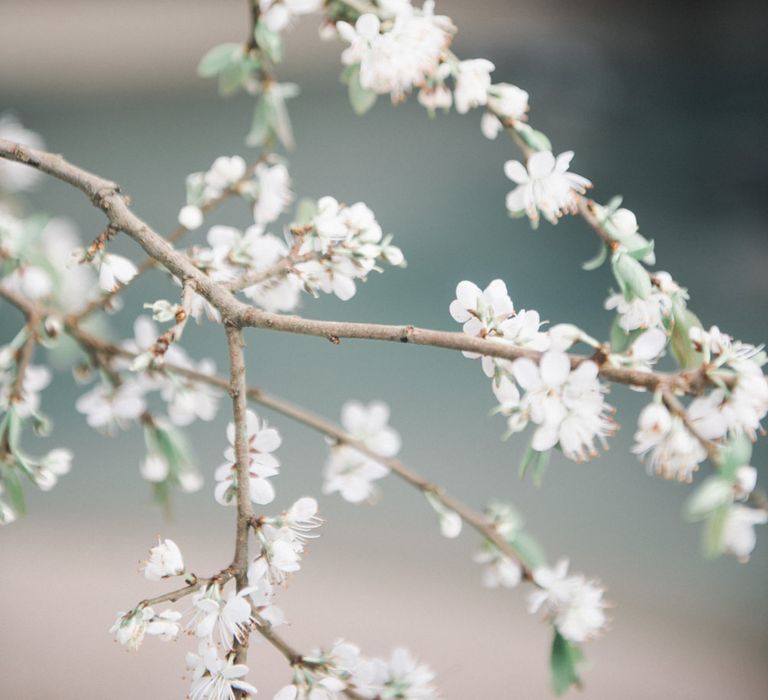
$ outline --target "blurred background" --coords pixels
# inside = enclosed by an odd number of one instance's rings
[[[514,503],[552,560],[567,554],[574,570],[601,577],[615,606],[606,638],[588,643],[585,698],[765,698],[768,559],[764,528],[752,560],[744,567],[729,558],[707,563],[699,554],[699,529],[680,520],[689,487],[649,477],[629,451],[640,397],[617,386],[611,395],[623,427],[606,454],[582,466],[555,456],[539,490],[516,476],[525,438],[502,442],[503,419],[489,416],[494,400],[478,364],[446,350],[346,341],[337,347],[319,339],[248,332],[249,381],[335,419],[346,398],[386,400],[403,438],[404,461],[478,508],[494,498]],[[463,58],[488,57],[497,65],[495,80],[512,82],[531,92],[531,120],[560,150],[575,149],[572,170],[592,178],[600,202],[620,193],[638,216],[644,236],[656,239],[658,263],[688,288],[700,318],[752,343],[768,339],[768,275],[765,78],[768,61],[758,3],[664,3],[546,0],[512,2],[440,0],[437,7],[460,26],[453,48]],[[409,268],[372,276],[351,302],[307,299],[301,313],[316,318],[401,322],[455,330],[447,311],[457,281],[505,279],[517,308],[535,308],[550,322],[575,321],[595,336],[606,337],[611,319],[601,306],[612,281],[608,269],[584,274],[579,265],[597,250],[593,234],[576,218],[532,232],[526,221],[507,219],[503,162],[518,155],[504,138],[490,143],[479,134],[480,112],[429,119],[414,100],[394,108],[383,98],[365,118],[354,116],[339,80],[339,45],[319,42],[313,17],[290,32],[279,78],[300,83],[303,94],[289,104],[298,146],[289,156],[297,194],[366,202],[405,252]],[[109,441],[87,428],[71,397],[84,391],[63,371],[42,397],[55,431],[41,450],[64,443],[77,453],[72,473],[47,495],[29,489],[29,514],[0,534],[0,698],[179,698],[185,695],[184,654],[192,642],[147,640],[139,653],[127,654],[107,633],[116,613],[169,587],[145,581],[136,568],[158,535],[175,539],[191,569],[206,576],[230,560],[234,512],[213,503],[212,471],[222,458],[227,406],[212,424],[196,423],[190,434],[207,482],[201,493],[175,497],[170,519],[155,507],[138,471],[144,441],[136,428]],[[9,108],[71,161],[121,183],[139,214],[161,231],[171,230],[184,196],[184,177],[223,155],[254,156],[244,145],[253,98],[218,99],[214,83],[195,78],[196,61],[214,44],[244,39],[248,21],[244,0],[156,0],[0,0],[0,111]],[[302,650],[347,637],[374,655],[404,643],[435,669],[445,698],[548,698],[549,630],[526,612],[526,590],[486,591],[471,557],[477,542],[472,534],[445,541],[423,497],[389,476],[376,507],[349,505],[337,497],[321,497],[322,537],[311,545],[303,570],[278,599],[291,623],[283,634]],[[301,495],[318,494],[326,446],[315,433],[264,412],[284,433],[275,512]],[[103,228],[102,217],[72,188],[47,179],[30,197],[31,206],[74,220],[88,241]],[[111,320],[114,338],[127,337],[140,304],[173,294],[166,278],[153,272],[126,295],[126,310]],[[251,653],[251,678],[266,698],[291,677],[279,654],[259,644]],[[184,342],[192,356],[213,356],[225,368],[223,335],[191,328]],[[228,203],[212,221],[245,227],[250,213],[242,203]],[[19,314],[2,305],[2,341],[18,330]],[[754,462],[762,472],[766,449],[758,448]],[[139,257],[129,243],[120,240],[115,248]]]

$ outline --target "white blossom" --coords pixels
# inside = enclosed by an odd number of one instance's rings
[[[40,392],[48,386],[51,380],[51,372],[46,366],[28,365],[25,370],[21,388],[21,396],[13,402],[13,406],[17,414],[21,417],[28,417],[38,413],[40,408]],[[14,382],[14,374],[9,372],[4,372],[0,378],[0,410],[7,411],[10,401],[11,388]]]
[[[235,700],[235,691],[240,691],[246,695],[254,695],[258,692],[254,686],[245,681],[244,677],[248,674],[248,666],[234,662],[234,656],[230,655],[225,659],[220,658],[215,647],[207,644],[201,644],[198,655],[191,652],[187,654],[187,666],[192,672],[192,684],[189,695],[189,700]]]
[[[504,170],[507,177],[516,183],[517,187],[507,195],[506,206],[510,213],[515,216],[526,214],[534,225],[538,224],[540,212],[550,223],[555,224],[562,214],[577,212],[577,194],[583,194],[592,183],[584,177],[568,172],[569,163],[575,154],[571,151],[566,151],[556,158],[550,151],[538,151],[528,158],[527,167],[518,161],[507,161]]]
[[[575,643],[581,643],[591,638],[605,627],[607,620],[605,612],[604,589],[592,581],[586,579],[581,575],[567,575],[568,560],[560,560],[554,568],[542,567],[536,569],[533,574],[534,581],[541,588],[529,594],[529,609],[532,614],[542,609],[564,638]]]
[[[488,92],[491,86],[491,79],[490,74],[495,68],[493,63],[485,59],[462,60],[458,67],[454,92],[456,111],[461,114],[467,113],[469,109],[486,105],[488,98]]]
[[[138,270],[134,263],[128,259],[122,256],[103,252],[97,255],[95,261],[98,265],[99,280],[99,284],[102,290],[108,292],[113,292],[129,282],[138,274]]]
[[[613,433],[614,425],[608,414],[610,409],[604,399],[605,389],[599,381],[597,365],[591,361],[584,361],[572,370],[568,354],[553,350],[543,354],[539,363],[527,358],[520,358],[512,363],[512,374],[525,393],[516,404],[512,395],[506,397],[507,405],[503,408],[507,413],[518,414],[519,425],[525,425],[526,418],[538,426],[533,435],[531,446],[534,451],[544,452],[559,444],[565,456],[578,462],[596,455],[595,440],[605,443],[605,438]]]
[[[287,28],[293,17],[315,12],[322,8],[323,3],[322,0],[259,0],[259,4],[260,12],[259,21],[264,23],[272,32],[280,32]]]
[[[8,290],[14,292],[32,300],[39,300],[49,295],[53,290],[53,282],[48,272],[41,267],[34,265],[30,265],[25,264],[19,266],[2,279],[2,286]]]
[[[181,630],[180,622],[182,615],[179,611],[166,610],[158,615],[155,615],[146,625],[145,633],[149,635],[156,636],[163,641],[172,641],[177,638]]]
[[[240,181],[244,176],[246,172],[246,164],[242,157],[238,156],[227,157],[223,156],[217,158],[203,177],[206,188],[206,196],[208,199],[220,196],[227,190]]]
[[[487,104],[487,110],[483,115],[481,122],[481,130],[484,136],[492,140],[496,138],[498,134],[506,124],[524,120],[528,109],[529,93],[515,86],[506,83],[494,84],[488,89]]]
[[[154,611],[150,606],[140,607],[127,613],[119,613],[116,621],[110,630],[110,633],[115,634],[117,641],[122,645],[126,646],[131,650],[137,650],[143,641],[147,628],[148,623],[155,617]]]
[[[387,467],[349,446],[342,445],[333,448],[325,465],[322,492],[326,494],[337,492],[346,500],[353,503],[359,503],[372,498],[377,491],[373,482],[386,476],[390,472]]]
[[[44,457],[35,473],[35,481],[41,490],[46,491],[54,487],[57,482],[59,477],[68,474],[70,470],[73,457],[71,451],[63,448],[57,448],[52,450]]]
[[[247,435],[249,454],[249,495],[253,502],[262,505],[269,503],[275,498],[274,489],[268,478],[277,474],[279,469],[279,462],[271,453],[278,449],[281,443],[281,437],[276,429],[270,427],[253,412],[248,410],[246,415]],[[236,486],[235,427],[234,423],[229,423],[227,430],[227,438],[231,446],[226,449],[224,455],[227,462],[216,469],[215,478],[218,482],[215,491],[215,498],[221,505],[234,505],[236,500]]]
[[[0,159],[0,191],[14,193],[29,190],[41,177],[42,173],[36,169],[22,163],[17,163],[7,159]],[[1,112],[0,117],[0,138],[36,149],[45,149],[45,144],[43,140],[37,133],[25,128],[11,112]]]
[[[178,215],[178,223],[188,230],[196,230],[203,224],[204,218],[202,210],[198,207],[194,205],[187,205],[182,207]]]
[[[142,569],[147,579],[155,581],[165,578],[180,575],[184,573],[184,567],[183,558],[180,549],[173,540],[166,539],[164,540],[158,540],[158,545],[150,549],[150,555],[147,561],[143,562]]]
[[[517,586],[522,579],[522,568],[519,563],[505,555],[494,546],[487,546],[476,552],[473,558],[476,563],[485,565],[482,577],[483,586],[490,588],[504,587],[509,588]]]
[[[146,410],[146,403],[144,397],[144,388],[136,382],[129,381],[114,387],[102,382],[97,385],[90,391],[78,398],[75,404],[76,410],[86,416],[86,421],[89,426],[109,434],[113,431],[115,426],[125,429],[130,422],[138,418]]]
[[[285,165],[281,163],[270,166],[264,163],[260,163],[256,166],[255,173],[258,184],[258,193],[254,209],[254,218],[257,225],[262,226],[274,222],[284,212],[286,208],[293,200],[290,176]]]
[[[742,465],[735,470],[734,477],[734,497],[740,500],[746,500],[755,488],[757,480],[757,471],[753,466],[747,465]]]
[[[214,585],[196,594],[193,600],[195,614],[190,623],[194,628],[195,635],[200,638],[206,638],[221,645],[226,649],[231,649],[236,640],[242,641],[247,634],[247,630],[251,620],[251,608],[247,598],[251,591],[248,587],[237,591],[231,590],[223,598],[218,586]]]
[[[723,532],[723,544],[725,552],[732,554],[743,562],[747,561],[756,544],[756,538],[754,526],[768,522],[768,513],[764,510],[752,508],[737,504],[730,508],[726,517]]]
[[[675,478],[682,481],[690,481],[699,464],[706,459],[707,453],[699,440],[690,433],[679,416],[672,415],[663,404],[655,402],[647,405],[641,412],[638,421],[638,430],[635,434],[635,444],[632,449],[634,453],[643,456],[648,455],[648,467],[649,473],[661,475],[667,478]]]
[[[613,294],[606,299],[604,307],[608,310],[615,310],[619,317],[619,325],[627,333],[640,329],[660,328],[664,320],[671,315],[673,302],[671,297],[654,286],[646,299],[635,297],[628,301],[622,293]]]
[[[388,424],[390,413],[388,405],[380,401],[371,402],[367,406],[357,401],[348,401],[342,406],[341,421],[346,431],[355,439],[359,441],[372,451],[385,457],[392,457],[399,452],[401,445],[399,433]]]

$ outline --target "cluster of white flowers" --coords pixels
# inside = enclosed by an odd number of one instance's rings
[[[369,272],[377,269],[377,262],[382,261],[395,266],[405,265],[404,257],[400,249],[391,244],[391,236],[385,236],[372,211],[362,201],[347,207],[328,195],[317,201],[317,212],[303,232],[299,233],[301,239],[298,246],[298,256],[314,258],[294,265],[294,272],[305,288],[312,292],[332,293],[342,300],[349,300],[356,292],[355,279],[365,280]]]
[[[705,372],[720,386],[707,394],[694,399],[687,408],[685,417],[673,414],[659,400],[649,404],[641,412],[633,450],[638,455],[649,455],[649,472],[689,482],[700,464],[708,457],[701,439],[718,442],[744,434],[753,440],[761,429],[761,422],[768,411],[768,381],[762,371],[766,356],[760,348],[734,340],[714,327],[707,331],[695,326],[689,333],[695,348],[703,355]]]
[[[376,493],[375,481],[385,477],[389,472],[389,468],[350,445],[341,443],[332,447],[325,467],[323,493],[339,492],[342,497],[349,502],[356,503],[372,499]],[[386,458],[395,456],[400,450],[401,442],[399,434],[388,425],[390,411],[384,402],[372,402],[367,406],[351,400],[342,407],[342,424],[350,436],[361,443],[372,452]]]
[[[604,630],[608,619],[605,612],[604,589],[595,582],[580,575],[567,575],[568,560],[561,560],[554,568],[538,567],[533,574],[534,582],[540,588],[529,594],[529,609],[532,614],[543,610],[548,620],[552,622],[562,637],[571,642],[578,643],[584,642]]]
[[[493,390],[500,404],[499,411],[507,417],[510,434],[521,431],[531,422],[538,426],[533,436],[531,447],[535,452],[545,452],[558,445],[568,459],[581,461],[596,455],[595,444],[613,433],[614,425],[604,396],[607,390],[599,381],[597,364],[585,360],[573,369],[569,357],[563,350],[579,340],[590,340],[574,326],[564,324],[553,327],[549,333],[541,332],[539,314],[534,311],[515,311],[503,280],[494,280],[484,291],[469,281],[462,281],[456,288],[456,298],[450,305],[450,313],[468,335],[544,352],[539,362],[523,357],[512,362],[486,356],[482,358],[484,372],[493,379]],[[469,357],[479,357],[477,353],[465,353]]]
[[[337,22],[336,28],[341,38],[351,45],[342,52],[342,62],[348,66],[359,66],[359,80],[362,87],[377,94],[390,94],[394,103],[401,100],[415,87],[423,84],[438,70],[443,54],[450,44],[455,28],[449,17],[434,14],[434,1],[426,0],[420,10],[411,6],[409,2],[390,3],[394,10],[393,16],[383,21],[373,13],[362,14],[357,20],[354,27],[345,22]]]
[[[634,295],[629,299],[621,292],[610,295],[605,302],[605,309],[610,310],[615,310],[618,315],[620,327],[627,333],[642,329],[661,328],[669,324],[673,311],[676,299],[684,300],[687,296],[686,292],[676,284],[669,273],[663,272],[655,272],[650,277],[652,284],[649,294],[644,298]]]
[[[509,588],[517,586],[522,580],[522,567],[519,561],[513,559],[506,555],[491,541],[485,540],[480,548],[474,555],[474,562],[484,565],[482,580],[484,586],[490,588],[504,587]],[[519,515],[510,507],[499,504],[494,504],[487,510],[488,521],[495,531],[508,542],[512,543],[522,530],[523,522]]]
[[[357,696],[365,698],[397,698],[401,700],[436,700],[438,696],[433,683],[435,675],[429,667],[419,662],[407,649],[401,647],[394,649],[389,658],[364,658],[358,646],[345,640],[338,640],[329,651],[315,651],[304,659],[314,666],[311,674],[306,670],[290,685],[283,687],[274,695],[273,700],[338,700],[347,689],[353,691]]]
[[[71,264],[73,253],[81,243],[73,225],[65,219],[57,218],[45,220],[38,216],[22,219],[5,210],[0,202],[0,259],[2,263],[3,278],[0,283],[5,288],[33,301],[40,301],[66,313],[75,313],[94,297],[94,279],[90,267]]]

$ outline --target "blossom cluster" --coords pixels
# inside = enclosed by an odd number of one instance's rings
[[[536,452],[544,453],[557,446],[570,459],[581,461],[595,455],[597,444],[613,433],[614,427],[610,415],[611,410],[605,400],[606,389],[599,380],[597,364],[586,359],[573,368],[570,358],[564,351],[576,342],[591,342],[590,338],[571,325],[555,326],[547,332],[542,331],[539,313],[529,310],[516,311],[503,280],[494,280],[483,290],[471,282],[463,281],[456,288],[456,298],[450,305],[451,316],[462,325],[466,334],[520,350],[522,356],[512,361],[488,356],[482,356],[483,370],[493,381],[493,390],[499,402],[499,412],[506,416],[509,433],[521,432],[532,422],[536,427],[530,447]],[[478,353],[464,353],[470,357],[479,357]],[[525,351],[536,351],[527,357]]]
[[[389,468],[367,453],[362,452],[353,445],[342,443],[331,447],[324,471],[323,494],[338,492],[347,502],[356,503],[373,500],[377,492],[375,482],[389,474]],[[390,412],[388,406],[382,402],[372,402],[367,406],[355,401],[349,401],[343,406],[341,417],[342,424],[347,433],[371,452],[384,458],[394,457],[400,451],[401,441],[398,432],[388,425]]]

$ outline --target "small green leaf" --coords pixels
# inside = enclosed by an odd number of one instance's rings
[[[2,481],[12,506],[17,513],[22,514],[26,513],[26,507],[24,493],[18,471],[13,465],[4,465],[2,469]]]
[[[731,482],[716,474],[704,480],[686,502],[684,511],[686,519],[693,521],[705,519],[716,509],[731,502],[733,498],[733,488]]]
[[[577,667],[583,660],[583,655],[579,647],[575,646],[567,640],[555,629],[550,661],[550,667],[553,690],[558,696],[562,695],[572,687],[581,688],[581,682]]]
[[[670,348],[675,359],[681,368],[691,368],[701,366],[702,356],[695,349],[689,335],[690,327],[701,327],[701,322],[693,313],[686,309],[682,302],[678,302],[673,307],[673,321],[670,344]]]
[[[537,487],[541,485],[544,472],[548,464],[550,456],[550,451],[542,452],[538,452],[529,446],[524,455],[521,463],[519,472],[520,478],[524,478],[530,468],[533,483]]]
[[[354,67],[347,80],[349,92],[349,97],[352,108],[357,115],[361,115],[368,111],[375,103],[378,97],[376,93],[361,86],[359,77],[360,71],[359,65]]]
[[[651,292],[651,282],[649,274],[640,263],[624,251],[617,251],[614,255],[612,261],[613,273],[625,297],[629,300],[635,297],[642,299],[647,299]]]
[[[546,558],[543,550],[537,541],[525,532],[517,532],[510,543],[518,553],[523,563],[530,569],[535,569],[546,564]]]
[[[318,211],[317,201],[311,198],[304,197],[298,202],[295,215],[294,224],[301,225],[307,224],[314,218]]]
[[[717,557],[722,554],[724,547],[724,530],[730,509],[730,503],[721,506],[712,511],[706,520],[704,528],[703,551],[704,557],[712,559]]]
[[[598,269],[607,259],[609,249],[608,246],[603,244],[595,257],[583,263],[581,267],[586,271],[592,271]]]
[[[730,482],[734,480],[736,470],[741,466],[748,465],[751,460],[753,446],[751,441],[745,433],[741,433],[733,436],[722,449],[718,460],[718,464],[722,478],[726,479]]]
[[[552,147],[551,143],[547,136],[541,132],[535,130],[527,124],[516,121],[514,128],[526,144],[535,151],[551,151]]]
[[[243,45],[234,43],[226,43],[217,46],[209,50],[203,57],[198,65],[197,71],[199,76],[204,77],[211,77],[217,75],[233,64],[238,62],[243,54]]]
[[[279,34],[270,30],[264,23],[257,23],[254,34],[255,39],[258,46],[268,57],[273,62],[278,63],[282,60],[283,54],[282,42]]]
[[[257,103],[254,112],[251,128],[246,138],[246,144],[250,146],[259,146],[264,144],[269,138],[272,133],[271,124],[271,114],[266,104],[266,100],[262,97]]]

